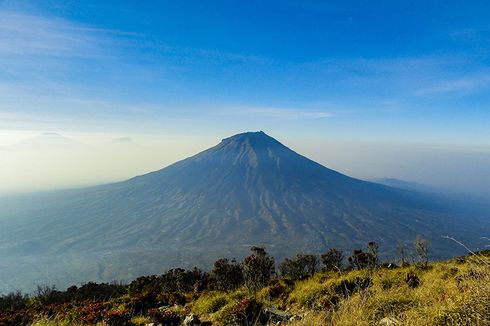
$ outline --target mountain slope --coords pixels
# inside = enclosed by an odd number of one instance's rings
[[[45,275],[72,273],[68,283],[91,279],[129,278],[142,273],[157,272],[175,265],[208,265],[219,256],[243,256],[251,244],[264,244],[278,258],[300,251],[321,251],[334,246],[349,250],[358,247],[371,240],[377,241],[389,252],[393,253],[398,242],[412,240],[418,233],[432,240],[434,257],[445,257],[453,254],[454,246],[441,239],[441,235],[453,235],[471,245],[478,245],[476,240],[487,233],[488,227],[478,215],[484,211],[471,210],[456,202],[449,202],[443,197],[406,191],[351,178],[329,169],[296,153],[262,132],[241,134],[225,139],[216,146],[161,170],[118,183],[85,189],[0,200],[1,222],[3,226],[0,231],[0,256],[42,261],[39,266],[51,265]],[[58,268],[57,259],[71,262],[79,267],[75,273],[68,267]]]
[[[406,181],[394,178],[377,178],[369,181],[376,183],[382,184],[391,187],[413,191],[419,192],[438,193],[450,193],[449,191],[442,189],[415,182]]]

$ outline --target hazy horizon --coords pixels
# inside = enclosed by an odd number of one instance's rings
[[[194,135],[148,135],[98,134],[39,132],[32,131],[19,133],[0,145],[0,156],[3,168],[0,173],[0,195],[83,187],[120,181],[160,169],[215,145],[222,139],[232,135],[212,136],[205,137]],[[328,167],[350,176],[366,180],[390,178],[419,183],[446,191],[482,197],[490,197],[487,185],[490,179],[484,177],[486,172],[485,168],[490,161],[490,149],[483,147],[461,147],[438,144],[379,142],[317,139],[298,136],[276,135],[265,131],[295,151]]]
[[[374,4],[359,2],[284,1],[206,4],[199,2],[144,4],[115,1],[88,3],[76,1],[5,1],[0,3],[0,193],[57,189],[117,181],[158,169],[216,144],[223,137],[249,130],[263,130],[298,152],[328,167],[358,178],[395,178],[474,195],[490,196],[490,67],[488,5],[484,2],[442,4],[438,3],[382,1]],[[55,132],[88,146],[53,151],[44,145],[30,150],[13,150],[13,145],[45,132]],[[115,146],[111,140],[127,136],[134,140],[133,146],[123,142]]]

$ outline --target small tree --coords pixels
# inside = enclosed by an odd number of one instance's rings
[[[38,285],[37,288],[36,293],[36,297],[39,301],[40,303],[44,305],[53,304],[58,304],[63,302],[64,301],[64,297],[63,293],[57,290],[56,289],[54,285],[50,287],[51,286],[42,286]]]
[[[297,256],[291,259],[286,258],[281,264],[280,267],[281,274],[294,280],[303,279],[313,276],[317,269],[318,265],[318,258],[316,255],[308,254],[298,254]]]
[[[343,257],[343,253],[342,251],[335,248],[333,248],[321,255],[321,259],[323,264],[326,271],[340,270],[342,266]]]
[[[370,268],[377,268],[379,265],[379,259],[378,254],[379,250],[379,246],[376,242],[372,241],[367,244],[367,253],[371,255],[372,259]]]
[[[403,267],[407,265],[407,257],[406,251],[407,249],[405,243],[400,242],[397,246],[397,250],[400,261],[401,266]]]
[[[318,268],[319,262],[318,256],[317,255],[309,254],[305,254],[304,256],[303,254],[302,260],[304,261],[304,265],[307,273],[308,272],[309,273],[311,277],[313,277]]]
[[[418,257],[419,266],[425,269],[428,265],[429,240],[422,238],[419,234],[413,242],[414,248],[416,253]]]
[[[211,273],[216,283],[217,289],[224,291],[229,291],[234,290],[243,284],[244,281],[243,278],[242,266],[233,259],[230,261],[226,258],[221,258],[214,263],[214,267]]]
[[[375,257],[370,253],[362,251],[364,250],[359,249],[358,250],[354,250],[352,255],[348,259],[349,263],[352,267],[357,269],[360,270],[366,268],[373,268],[375,265]]]
[[[274,258],[272,257],[266,252],[264,247],[253,246],[251,249],[252,254],[244,259],[243,264],[243,276],[245,284],[249,291],[255,294],[259,290],[268,284],[271,278],[274,273]]]
[[[187,270],[182,268],[177,268],[171,269],[166,272],[158,277],[158,282],[161,289],[164,292],[170,293],[175,292],[184,293],[189,292],[204,286],[206,281],[208,277],[207,273],[204,273],[199,269],[195,267],[195,268],[191,270]]]
[[[280,264],[279,269],[282,276],[287,277],[293,280],[295,280],[299,279],[303,277],[302,271],[298,265],[297,261],[293,258],[294,259],[285,258],[285,260]]]
[[[3,312],[3,314],[12,313],[19,310],[26,308],[29,302],[29,298],[26,294],[22,294],[19,290],[15,292],[12,292],[8,294],[0,296],[0,316]]]

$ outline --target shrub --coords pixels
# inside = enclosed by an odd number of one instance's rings
[[[326,271],[340,270],[342,266],[343,256],[343,252],[340,250],[333,248],[321,255],[321,259],[323,264]]]
[[[333,287],[333,291],[334,293],[343,297],[348,297],[355,293],[368,288],[371,287],[373,283],[371,278],[367,277],[361,277],[357,276],[352,280],[346,279],[341,280],[338,284]]]
[[[262,288],[267,285],[271,278],[274,272],[274,258],[267,253],[263,247],[257,247],[255,246],[251,248],[253,254],[245,258],[243,264],[243,275],[245,284],[247,288],[250,292],[255,293]]]
[[[67,301],[66,293],[56,290],[55,286],[39,286],[38,284],[36,292],[36,297],[39,303],[43,305],[55,304],[59,304],[64,302]]]
[[[128,287],[128,291],[130,295],[134,296],[138,294],[152,294],[156,297],[161,291],[161,288],[157,278],[154,274],[150,276],[139,277],[130,283]]]
[[[255,325],[259,325],[263,324],[266,320],[262,320],[265,316],[262,315],[262,304],[256,300],[252,298],[245,298],[241,300],[232,304],[230,304],[223,308],[216,316],[215,320],[218,325],[237,325],[242,326]]]
[[[376,259],[371,253],[365,252],[359,249],[360,250],[354,250],[352,256],[351,255],[348,259],[350,266],[359,270],[366,268],[374,268],[374,267],[376,263]]]
[[[418,261],[419,267],[423,268],[427,268],[428,264],[429,241],[420,237],[421,236],[417,236],[413,243],[415,251],[418,257]]]
[[[265,288],[267,289],[266,293],[268,297],[273,299],[285,296],[291,291],[291,287],[277,279],[273,279],[270,283],[269,287]]]
[[[372,257],[372,265],[368,267],[374,268],[377,268],[379,265],[379,259],[378,254],[379,250],[379,246],[376,242],[372,241],[367,244],[367,250],[368,254]]]
[[[168,271],[159,277],[158,280],[160,286],[163,292],[169,293],[174,292],[186,293],[204,288],[208,280],[208,274],[203,272],[199,269],[195,268],[191,271],[180,268],[176,268]]]
[[[318,257],[314,255],[310,254],[298,254],[295,258],[289,259],[287,258],[281,263],[280,268],[281,274],[293,280],[305,279],[313,276],[317,268],[318,264]]]
[[[104,320],[104,324],[107,325],[129,326],[130,326],[134,325],[132,321],[131,320],[131,315],[128,310],[118,311],[112,310],[110,310],[105,313]]]
[[[101,283],[89,282],[79,287],[73,286],[67,289],[66,296],[68,300],[74,300],[81,301],[85,300],[102,301],[108,300],[115,297],[118,297],[125,293],[126,289],[126,286],[119,284],[114,283],[110,284],[106,283]]]
[[[156,299],[153,294],[139,294],[132,296],[127,306],[131,309],[132,313],[137,315],[146,313],[149,309],[156,307],[157,305]]]
[[[103,303],[89,303],[91,304],[86,304],[79,310],[80,316],[80,321],[84,324],[94,325],[99,322],[103,322],[105,313],[108,309],[107,304]]]
[[[179,326],[182,320],[181,316],[178,315],[174,310],[170,309],[151,309],[147,312],[151,320],[156,323],[161,323],[162,325],[173,326]]]
[[[416,288],[420,285],[420,281],[419,277],[413,272],[411,271],[407,273],[404,279],[405,283],[411,288]]]
[[[400,266],[405,267],[407,264],[408,266],[407,257],[407,248],[404,242],[399,242],[396,249],[400,260]]]
[[[216,284],[217,289],[223,291],[230,291],[234,290],[244,284],[242,266],[234,260],[234,259],[230,261],[226,258],[221,258],[214,263],[214,267],[211,274]]]
[[[5,326],[10,326],[27,325],[31,324],[31,323],[33,316],[25,313],[24,311],[16,311],[6,314],[4,313],[0,313],[0,325]]]
[[[12,292],[8,294],[0,296],[0,315],[9,313],[26,308],[28,301],[28,295],[23,294],[19,291],[15,292]]]

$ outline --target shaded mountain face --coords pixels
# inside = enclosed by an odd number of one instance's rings
[[[209,267],[218,256],[243,257],[251,244],[262,244],[279,259],[301,251],[320,252],[332,247],[350,250],[364,246],[367,241],[378,241],[383,253],[394,256],[397,243],[411,241],[419,234],[432,240],[432,257],[447,257],[458,253],[458,248],[440,236],[452,235],[472,246],[480,245],[477,240],[488,233],[488,211],[482,208],[470,208],[456,201],[449,201],[441,196],[412,192],[354,179],[329,169],[298,154],[262,132],[251,132],[228,137],[216,146],[161,170],[118,183],[85,189],[0,199],[0,258],[16,260],[18,266],[34,264],[34,271],[16,271],[14,267],[0,269],[0,279],[9,279],[3,287],[39,280],[64,285],[93,279],[100,280],[127,279],[143,274],[156,273],[175,266],[194,266]]]

